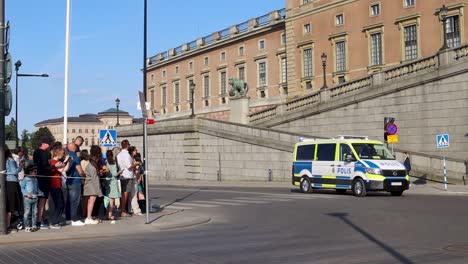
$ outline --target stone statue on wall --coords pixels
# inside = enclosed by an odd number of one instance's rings
[[[235,78],[229,78],[228,82],[232,87],[230,91],[229,92],[229,96],[232,98],[240,98],[247,97],[248,87],[246,82],[242,80]]]

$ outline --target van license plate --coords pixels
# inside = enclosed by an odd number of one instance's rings
[[[402,186],[402,182],[391,182],[391,186]]]

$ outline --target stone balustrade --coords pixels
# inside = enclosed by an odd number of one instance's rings
[[[176,48],[170,49],[170,52],[166,51],[155,55],[151,57],[148,61],[148,65],[153,65],[170,58],[171,57],[178,56],[187,52],[191,52],[197,49],[208,45],[215,44],[216,42],[229,39],[232,36],[236,34],[248,33],[254,30],[257,30],[266,26],[285,21],[286,12],[285,8],[280,10],[277,10],[256,18],[251,19],[247,21],[213,33],[199,39],[181,45],[180,47],[187,46],[187,49],[180,49]]]
[[[313,104],[320,102],[320,92],[316,92],[301,98],[297,99],[291,101],[286,103],[286,111],[292,111],[300,108],[307,107]]]
[[[434,68],[438,67],[438,57],[439,56],[435,55],[408,63],[403,64],[397,67],[389,69],[384,71],[385,73],[385,81],[388,81],[412,75],[423,70]]]
[[[276,106],[268,108],[264,109],[263,109],[252,114],[249,114],[250,122],[254,122],[260,120],[267,119],[276,115]]]
[[[468,45],[463,45],[465,46],[462,46],[456,49],[455,50],[456,56],[455,54],[455,59],[458,60],[468,57]]]
[[[355,80],[345,83],[339,85],[334,87],[330,88],[330,97],[334,97],[349,93],[364,88],[368,87],[372,85],[372,76],[366,76],[366,77]]]
[[[270,120],[281,114],[301,110],[318,103],[341,98],[348,96],[352,92],[359,91],[377,85],[384,85],[395,80],[407,77],[412,77],[428,71],[434,71],[441,67],[446,66],[463,58],[468,57],[468,44],[459,48],[442,51],[435,55],[418,60],[406,63],[396,67],[388,69],[378,73],[344,83],[324,90],[320,90],[314,93],[271,108],[256,112],[249,115],[251,123]]]

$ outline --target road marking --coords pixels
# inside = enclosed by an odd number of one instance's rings
[[[184,206],[201,207],[219,207],[219,205],[209,204],[200,204],[188,202],[179,202],[175,203],[176,206],[180,205]]]
[[[180,206],[168,205],[169,206],[165,206],[161,207],[164,209],[168,209],[183,210],[189,210],[194,208],[190,207],[184,207]]]
[[[245,204],[237,203],[228,202],[212,201],[194,201],[192,202],[203,203],[215,204],[224,205],[232,205],[236,206],[240,205],[244,205]]]
[[[300,197],[307,197],[307,194],[301,195],[303,194],[292,194],[294,193],[288,194],[290,193],[289,191],[285,193],[272,193],[264,192],[244,191],[223,190],[214,190],[194,189],[173,188],[170,188],[151,187],[149,187],[151,188],[148,189],[153,190],[181,191],[194,192],[204,192],[225,193],[236,193],[240,194],[261,195],[268,195],[266,196],[274,195],[278,195],[287,196],[294,195]],[[315,194],[311,195],[314,196],[318,196]]]
[[[262,201],[257,201],[239,198],[234,198],[236,199],[215,199],[218,201],[237,202],[244,203],[261,204],[266,204],[270,202]]]
[[[324,199],[333,199],[337,198],[335,196],[319,195],[313,194],[309,195],[303,194],[305,195],[286,194],[269,194],[263,196],[272,197],[282,198],[299,199],[315,199],[319,198]]]
[[[271,197],[238,197],[234,199],[242,199],[251,200],[268,201],[278,201],[282,202],[291,201],[291,199],[286,199]]]

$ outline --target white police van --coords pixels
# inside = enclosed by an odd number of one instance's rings
[[[340,136],[335,139],[320,139],[306,140],[295,144],[293,154],[292,177],[292,184],[300,187],[302,192],[312,192],[314,188],[336,189],[337,193],[344,193],[348,190],[352,190],[355,195],[361,197],[366,195],[368,191],[385,191],[389,192],[394,196],[401,196],[404,191],[409,189],[409,178],[404,167],[385,146],[384,144],[378,141],[370,140],[366,137],[350,136]]]

